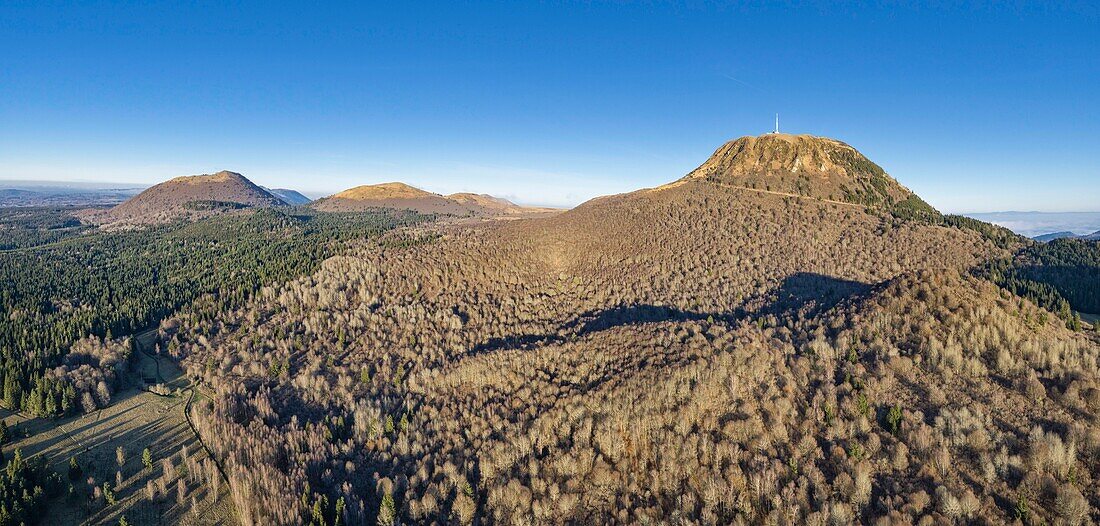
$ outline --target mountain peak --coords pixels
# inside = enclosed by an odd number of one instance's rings
[[[704,177],[716,174],[740,174],[784,172],[793,174],[801,172],[825,176],[866,174],[880,176],[885,174],[884,170],[847,144],[834,139],[809,135],[795,135],[779,133],[771,133],[759,136],[746,136],[725,143],[702,165],[687,176],[693,178]]]
[[[835,139],[810,135],[796,135],[780,133],[769,133],[759,136],[746,136],[728,142],[719,147],[709,159],[681,180],[704,180],[719,184],[782,193],[792,194],[886,208],[893,208],[903,202],[920,207],[920,213],[935,213],[933,209],[891,177],[879,166],[850,145]]]
[[[286,206],[282,200],[252,182],[239,173],[224,170],[217,173],[176,177],[151,187],[126,201],[101,214],[96,218],[97,222],[143,224],[164,222],[183,217],[198,217],[241,208]]]
[[[184,176],[179,176],[171,179],[166,183],[185,184],[204,184],[226,182],[245,182],[252,184],[249,180],[239,173],[226,170],[222,170],[213,174],[207,174]]]

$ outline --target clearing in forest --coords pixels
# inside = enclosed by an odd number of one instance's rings
[[[188,524],[200,525],[235,524],[235,515],[226,485],[186,420],[185,414],[192,391],[188,380],[170,359],[148,354],[154,332],[138,336],[139,349],[128,381],[130,386],[116,394],[110,406],[89,414],[58,419],[30,418],[5,410],[0,415],[12,431],[13,440],[3,447],[7,459],[19,448],[25,459],[44,454],[50,468],[61,474],[68,487],[49,504],[41,523],[58,525],[81,524],[116,524],[123,515],[131,525]],[[145,379],[154,379],[165,396],[145,390]],[[70,470],[71,458],[76,459],[80,475]],[[143,452],[148,449],[151,468],[147,467]]]

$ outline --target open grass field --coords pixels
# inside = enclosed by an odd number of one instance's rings
[[[169,359],[140,353],[136,356],[128,388],[116,394],[111,406],[83,416],[58,419],[28,418],[5,410],[0,415],[12,431],[15,438],[2,449],[8,458],[18,448],[26,458],[45,455],[50,467],[60,473],[70,484],[67,494],[54,499],[41,523],[55,525],[98,524],[117,524],[123,515],[132,525],[181,524],[206,525],[236,524],[227,485],[216,474],[215,468],[186,420],[185,411],[192,392],[189,382]],[[167,388],[163,396],[143,389],[145,378],[153,379]],[[80,476],[70,476],[70,458],[76,459],[81,471]],[[139,346],[147,352],[151,334],[139,336]],[[143,450],[150,450],[152,469],[143,463]],[[123,458],[119,464],[119,447]]]

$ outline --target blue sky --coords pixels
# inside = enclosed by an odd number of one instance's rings
[[[844,7],[829,4],[717,3],[430,3],[278,5],[271,3],[83,3],[79,6],[9,0],[0,5],[0,178],[154,183],[173,176],[231,169],[261,184],[328,193],[359,184],[401,180],[438,192],[485,191],[527,203],[571,205],[597,195],[662,184],[688,173],[725,140],[768,132],[778,111],[784,131],[830,136],[850,143],[940,209],[948,212],[1005,210],[1100,211],[1100,9],[1087,2],[998,8],[962,6]]]

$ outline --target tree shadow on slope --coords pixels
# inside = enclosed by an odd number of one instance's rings
[[[835,306],[843,300],[868,292],[872,287],[866,284],[814,273],[796,273],[757,300],[735,310],[727,312],[703,312],[687,310],[665,305],[641,304],[619,305],[609,308],[588,311],[563,324],[558,331],[541,334],[527,334],[493,338],[471,348],[470,354],[478,354],[507,349],[529,349],[543,345],[559,343],[593,333],[624,326],[651,323],[706,320],[726,324],[769,315],[780,317],[794,316],[813,317]]]
[[[766,294],[764,304],[753,312],[741,311],[742,316],[749,315],[759,316],[772,315],[779,317],[797,315],[804,318],[812,318],[834,307],[843,300],[866,294],[873,287],[865,283],[812,273],[802,272],[790,276],[779,286]]]

